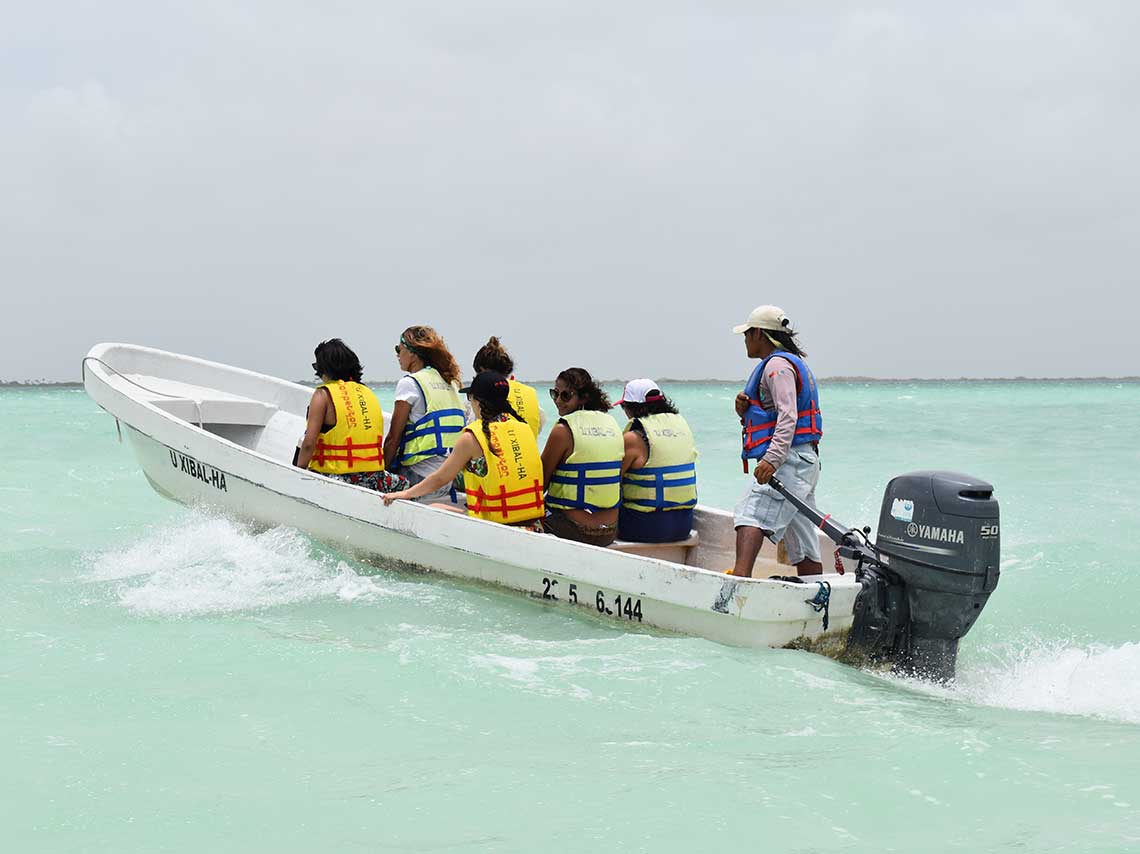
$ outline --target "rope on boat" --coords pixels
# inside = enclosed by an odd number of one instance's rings
[[[197,412],[199,429],[204,429],[201,408],[201,402],[196,399],[182,395],[176,395],[149,388],[116,370],[104,361],[96,357],[86,356],[81,363],[81,378],[85,383],[85,376],[86,364],[89,360],[100,364],[113,374],[123,379],[129,383],[149,393],[177,400],[187,400],[193,403]]]
[[[826,581],[818,581],[818,590],[813,598],[804,600],[808,604],[812,607],[815,612],[822,612],[822,629],[827,632],[829,625],[829,604],[831,589],[830,583]]]

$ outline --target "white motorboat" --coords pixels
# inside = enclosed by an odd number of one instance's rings
[[[654,627],[736,645],[781,646],[800,638],[814,639],[850,629],[860,584],[853,571],[816,576],[830,588],[828,609],[818,607],[824,585],[770,579],[795,570],[764,555],[757,560],[752,579],[725,576],[734,559],[734,535],[731,513],[698,506],[691,536],[683,542],[650,545],[619,542],[604,548],[567,541],[408,502],[385,506],[377,493],[292,466],[297,439],[302,435],[312,388],[238,368],[160,350],[125,344],[98,344],[83,360],[85,391],[118,422],[151,485],[157,492],[184,504],[205,506],[264,526],[290,525],[340,550],[384,568],[425,570],[494,584],[613,622]],[[836,546],[821,535],[825,567],[836,567]]]

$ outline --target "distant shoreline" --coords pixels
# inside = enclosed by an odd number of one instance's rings
[[[952,383],[1065,383],[1081,382],[1102,383],[1140,383],[1140,376],[1106,377],[969,377],[947,378],[889,378],[854,376],[819,377],[820,384],[929,384]],[[82,382],[32,381],[0,381],[0,389],[82,389]],[[661,385],[688,385],[715,384],[740,385],[743,379],[689,379],[661,378]],[[395,379],[374,380],[369,379],[368,383],[376,385],[395,385]],[[607,385],[621,385],[626,381],[618,378],[598,381]],[[553,380],[526,380],[526,382],[542,385],[553,384]],[[313,385],[306,380],[297,380],[301,385]]]

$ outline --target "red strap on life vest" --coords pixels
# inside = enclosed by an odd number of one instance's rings
[[[536,479],[532,486],[508,492],[504,484],[500,484],[498,493],[487,493],[480,486],[468,492],[468,505],[474,513],[499,513],[503,518],[507,518],[510,512],[544,507],[542,487],[542,482]],[[508,499],[518,498],[524,496],[533,496],[533,500],[522,502],[512,502]]]
[[[746,450],[756,447],[771,439],[769,437],[758,439],[752,438],[750,434],[775,428],[777,421],[772,421],[761,424],[744,426],[744,441]],[[801,435],[817,433],[822,434],[816,424],[816,417],[821,411],[815,406],[807,410],[797,412],[797,420],[806,417],[810,417],[810,425],[806,427],[800,427],[796,429],[794,435]]]
[[[346,462],[349,469],[357,462],[383,462],[383,453],[382,440],[362,445],[354,445],[350,435],[343,445],[328,444],[318,439],[318,443],[312,459],[319,465],[329,461]],[[328,453],[331,451],[344,451],[344,454]],[[366,453],[373,450],[377,451],[374,456]]]
[[[761,430],[774,428],[777,424],[777,421],[766,422],[762,424],[752,425],[746,426],[744,429],[746,433],[753,433]]]

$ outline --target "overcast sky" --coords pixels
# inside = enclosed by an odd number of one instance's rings
[[[740,377],[747,372],[741,341],[728,330],[760,302],[781,304],[799,328],[817,374],[889,376],[1140,375],[1135,319],[1140,221],[1140,5],[1133,3],[882,3],[874,5],[785,2],[533,2],[163,2],[156,0],[23,4],[0,0],[0,251],[5,333],[0,339],[0,378],[78,379],[79,358],[98,340],[142,342],[293,378],[306,376],[316,341],[338,335],[356,349],[374,379],[397,375],[392,347],[403,327],[422,322],[439,328],[467,372],[474,349],[491,333],[504,338],[523,377],[548,377],[573,364],[603,376]]]

